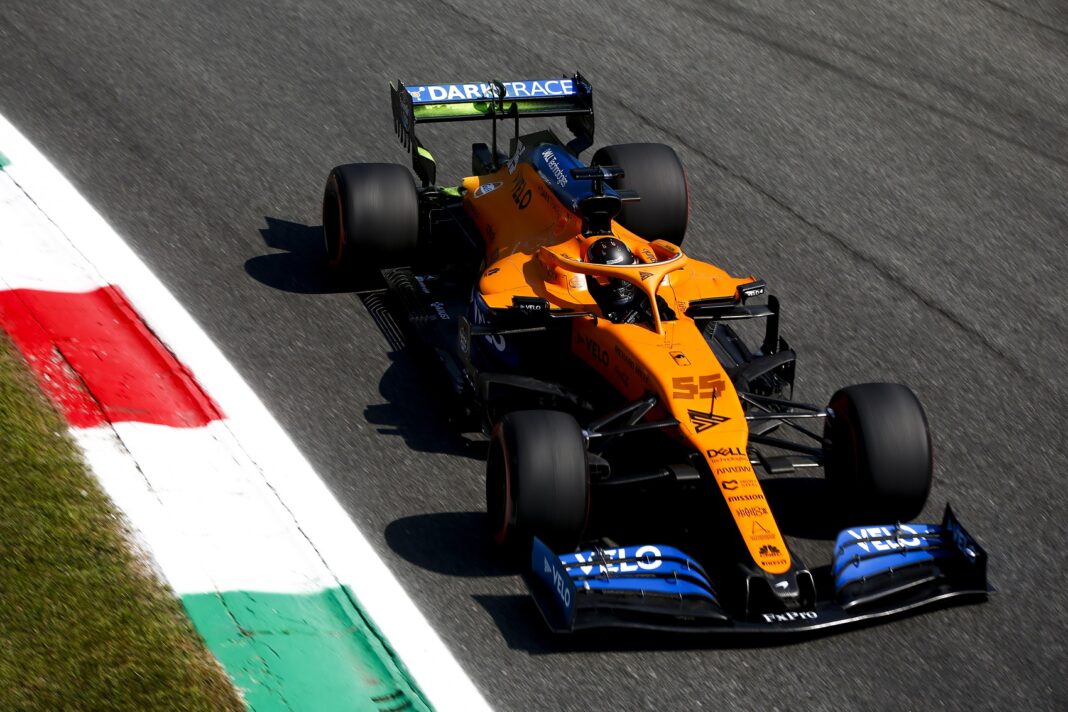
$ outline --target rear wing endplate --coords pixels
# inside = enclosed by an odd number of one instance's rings
[[[433,185],[436,175],[436,166],[433,158],[416,136],[415,126],[421,123],[490,120],[492,124],[494,160],[497,155],[497,120],[514,119],[516,137],[520,117],[566,117],[567,127],[576,137],[566,147],[576,155],[592,145],[594,132],[592,87],[579,73],[569,78],[534,80],[407,86],[399,81],[390,85],[395,130],[403,146],[411,151],[414,170],[425,186]]]

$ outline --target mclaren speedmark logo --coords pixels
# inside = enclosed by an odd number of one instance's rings
[[[723,423],[729,420],[729,417],[715,414],[710,411],[714,410],[714,399],[713,405],[709,412],[705,412],[692,409],[688,409],[688,415],[697,433],[699,433]]]

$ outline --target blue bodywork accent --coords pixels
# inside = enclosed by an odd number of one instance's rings
[[[481,101],[495,98],[491,82],[477,82],[473,83],[406,86],[412,97],[413,105]],[[507,81],[503,82],[506,99],[531,99],[576,96],[576,92],[572,78],[554,78],[537,80]]]
[[[950,507],[947,505],[942,525],[944,531],[952,540],[957,549],[969,563],[980,565],[985,569],[986,554],[976,541],[972,538],[955,517]]]
[[[928,563],[935,560],[958,555],[958,550],[946,536],[942,526],[929,524],[903,524],[856,527],[840,532],[836,540],[833,571],[836,592],[854,582],[890,572]]]
[[[558,604],[565,620],[569,621],[573,620],[575,601],[577,594],[575,586],[556,553],[538,538],[534,536],[531,557],[531,572],[543,582],[553,594],[554,601]]]
[[[539,144],[528,152],[528,161],[542,176],[545,183],[554,193],[563,205],[573,212],[577,213],[579,203],[584,199],[594,194],[592,180],[577,180],[571,177],[570,171],[574,168],[584,168],[588,166],[563,147],[551,144]],[[605,194],[616,194],[612,188],[605,185]]]
[[[497,368],[502,363],[511,368],[517,368],[519,364],[519,352],[514,343],[514,339],[509,339],[500,334],[475,337],[471,338],[471,359],[476,365],[481,366],[488,360],[488,368]],[[476,287],[472,290],[471,306],[468,316],[469,323],[476,325],[489,324],[492,320],[492,312]]]
[[[635,592],[644,595],[692,596],[703,598],[713,602],[717,602],[716,598],[705,586],[678,578],[638,578],[621,575],[617,577],[598,579],[586,579],[579,582],[579,588],[592,591]]]
[[[855,527],[840,532],[836,539],[832,573],[836,591],[828,598],[806,569],[796,570],[798,595],[783,593],[781,603],[767,599],[766,588],[749,589],[745,603],[728,597],[724,608],[701,565],[684,552],[671,546],[651,545],[592,549],[558,556],[536,539],[531,560],[532,570],[525,577],[538,607],[552,631],[564,633],[607,628],[624,628],[717,634],[756,634],[823,630],[917,610],[944,602],[983,599],[992,591],[986,580],[987,553],[961,526],[947,505],[941,524],[904,524]],[[774,586],[782,580],[743,570],[748,584],[759,583]]]
[[[642,545],[642,546],[592,550],[563,555],[558,558],[579,590],[597,591],[638,592],[650,594],[699,597],[717,603],[716,594],[703,568],[690,556],[674,547],[663,545]]]

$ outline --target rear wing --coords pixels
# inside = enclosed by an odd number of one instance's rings
[[[579,73],[569,78],[454,84],[405,86],[400,80],[390,86],[392,108],[396,132],[403,146],[411,151],[414,170],[425,186],[433,185],[436,177],[436,166],[433,158],[416,136],[416,125],[420,123],[489,120],[492,126],[492,159],[497,160],[497,120],[514,119],[515,136],[519,136],[519,117],[566,117],[567,127],[576,137],[566,146],[576,155],[592,145],[594,132],[592,87]]]

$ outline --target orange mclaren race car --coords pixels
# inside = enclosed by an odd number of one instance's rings
[[[939,524],[907,524],[926,504],[932,473],[931,440],[922,406],[902,384],[871,383],[843,388],[823,408],[792,401],[795,354],[779,333],[779,304],[759,278],[737,277],[682,251],[690,203],[684,169],[671,147],[645,143],[602,147],[587,165],[577,157],[594,143],[593,89],[578,74],[561,79],[390,87],[395,125],[421,185],[401,164],[338,165],[329,175],[322,207],[328,262],[369,288],[382,287],[403,314],[405,324],[440,361],[466,412],[490,439],[486,470],[487,510],[493,544],[521,555],[530,589],[548,624],[556,631],[615,626],[692,631],[792,631],[816,629],[900,612],[940,601],[987,596],[986,555],[948,510]],[[766,477],[822,466],[828,495],[846,526],[835,541],[830,567],[807,568],[784,537],[765,491]],[[436,164],[415,133],[424,122],[489,121],[492,143],[473,145],[471,175],[454,188],[436,185]],[[573,137],[565,144],[550,130],[520,133],[520,119],[562,117]],[[763,320],[763,335],[755,349],[741,335]],[[506,153],[499,150],[498,128],[513,129]]]

